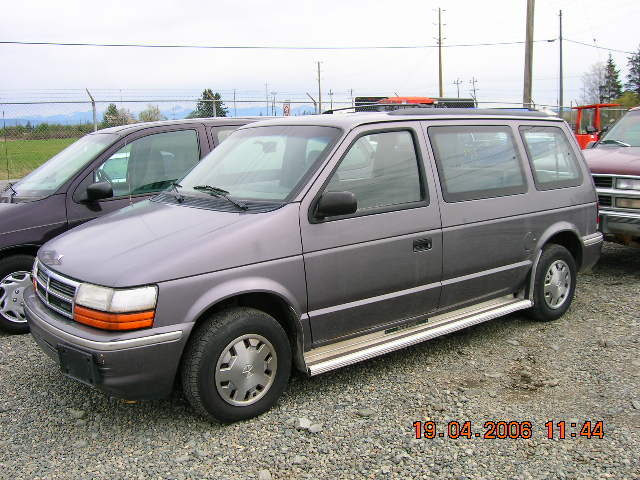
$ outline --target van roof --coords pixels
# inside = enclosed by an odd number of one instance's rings
[[[161,126],[199,123],[211,126],[236,125],[240,125],[265,119],[265,117],[213,117],[209,118],[196,118],[176,120],[168,120],[137,123],[111,127],[99,130],[97,133],[110,133],[122,135],[147,128]]]
[[[421,120],[497,118],[504,119],[514,119],[539,120],[563,122],[561,118],[539,111],[499,109],[431,108],[404,108],[386,112],[362,112],[300,116],[294,117],[281,117],[257,122],[244,128],[272,125],[298,125],[329,126],[350,129],[359,125],[382,122]]]

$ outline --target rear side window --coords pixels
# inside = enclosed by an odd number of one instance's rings
[[[428,128],[428,136],[433,147],[444,198],[448,202],[455,202],[525,193],[527,187],[520,160],[510,128],[506,126],[439,126]]]
[[[520,130],[530,161],[536,186],[540,190],[547,190],[581,185],[582,181],[580,169],[572,147],[568,141],[563,130],[557,127],[539,126],[521,126]]]
[[[374,133],[362,136],[353,143],[342,159],[340,164],[332,176],[325,191],[348,191],[355,194],[358,205],[357,213],[363,213],[375,209],[418,202],[426,198],[422,187],[417,155],[412,134],[405,130]]]

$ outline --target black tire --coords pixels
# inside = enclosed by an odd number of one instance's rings
[[[201,324],[192,335],[183,355],[181,381],[184,395],[193,408],[200,414],[210,419],[224,423],[229,423],[254,417],[270,409],[276,402],[286,387],[291,371],[292,356],[290,344],[286,333],[280,324],[271,316],[257,309],[241,307],[224,310],[215,314]],[[233,399],[224,399],[220,392],[219,379],[215,376],[219,371],[218,366],[231,343],[243,337],[253,335],[262,337],[275,354],[277,365],[271,373],[272,378],[268,387],[255,393],[261,396],[256,400],[252,399],[250,393],[248,400],[256,402],[241,406],[229,404]],[[249,346],[248,351],[258,352],[263,344],[259,343],[257,348]],[[256,373],[267,362],[257,361]]]
[[[569,308],[572,302],[575,291],[577,270],[575,260],[571,254],[565,247],[555,244],[548,244],[543,249],[536,272],[534,283],[534,291],[533,296],[534,306],[528,310],[529,315],[534,319],[540,321],[550,321],[555,320],[562,316]],[[556,264],[556,262],[564,263],[568,269],[570,277],[567,281],[563,280],[562,284],[557,287],[562,288],[568,288],[564,296],[559,295],[555,296],[560,299],[556,307],[550,306],[550,302],[549,297],[545,298],[545,285],[548,274],[552,265]],[[549,295],[553,298],[552,294]]]
[[[33,269],[34,257],[26,254],[18,254],[0,259],[0,282],[5,279],[11,274],[19,272],[29,272]],[[24,334],[29,332],[29,326],[22,318],[16,317],[12,312],[11,316],[0,311],[0,330],[13,334]],[[0,285],[0,309],[4,309],[5,302],[12,302],[15,297],[12,297],[8,291]]]

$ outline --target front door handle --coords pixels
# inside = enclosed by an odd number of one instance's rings
[[[430,238],[420,238],[422,239],[417,239],[413,241],[413,251],[416,252],[420,252],[430,250],[432,247],[432,239]]]

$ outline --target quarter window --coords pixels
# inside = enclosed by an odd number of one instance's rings
[[[114,191],[114,197],[128,195],[151,193],[163,190],[171,184],[184,176],[199,160],[198,136],[195,130],[186,130],[154,134],[137,139],[126,145],[116,152],[97,169],[94,175],[94,181],[107,181],[111,183]]]
[[[580,170],[572,147],[567,140],[563,130],[557,127],[523,126],[519,128],[530,159],[536,185],[539,190],[546,190],[580,185],[582,180]]]
[[[424,199],[417,156],[412,134],[408,131],[395,131],[369,134],[361,137],[352,145],[333,174],[325,191],[348,191],[355,194],[358,204],[358,213],[382,207],[414,203]]]
[[[518,194],[526,192],[527,188],[520,160],[510,128],[503,126],[441,126],[428,128],[428,135],[433,147],[444,198],[448,202],[454,202]]]

